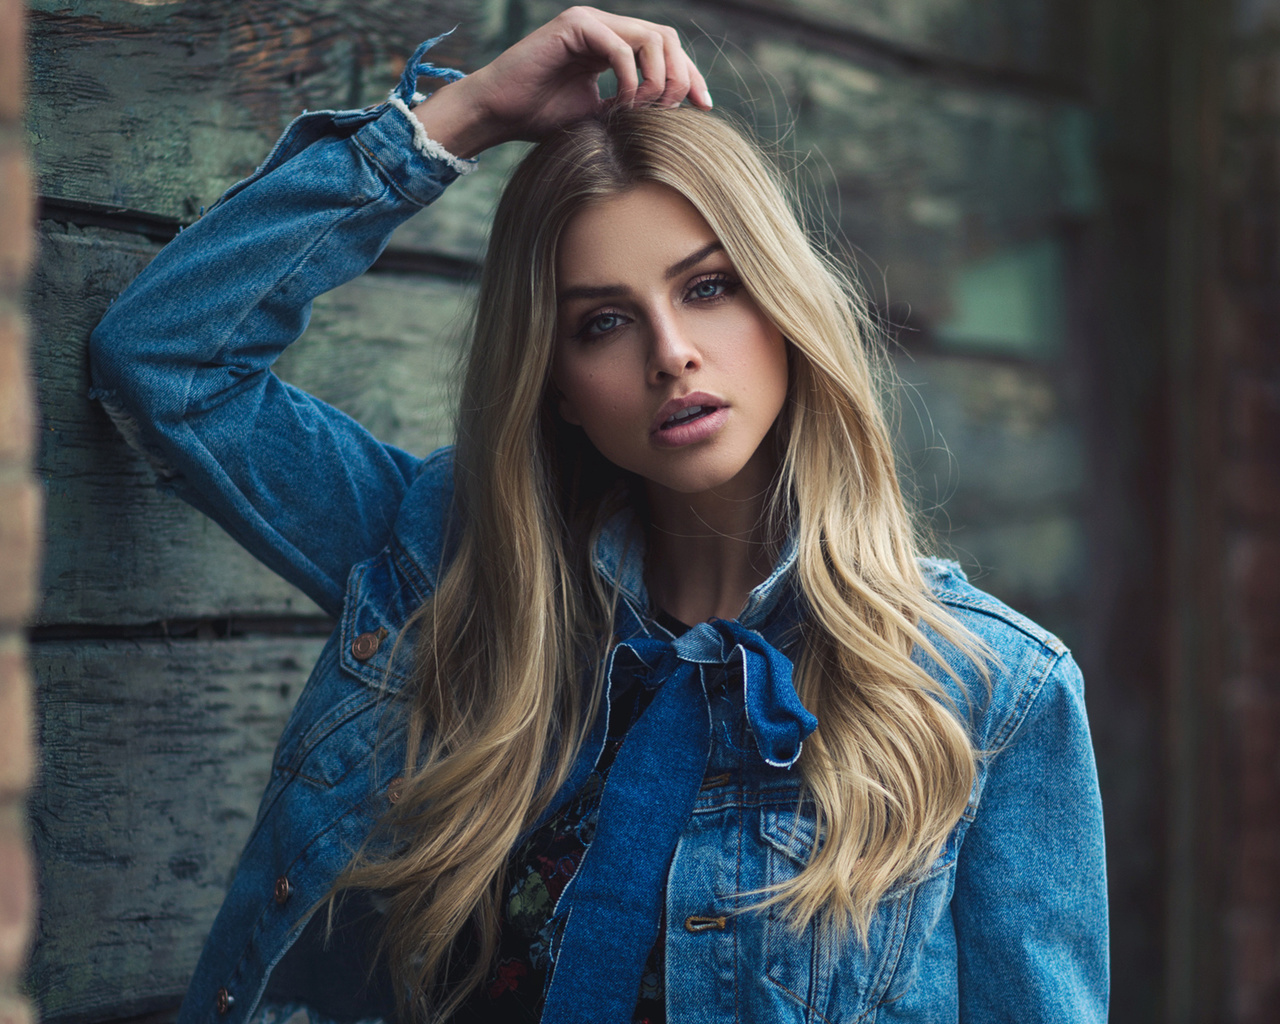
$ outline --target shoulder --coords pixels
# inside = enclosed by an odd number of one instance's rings
[[[941,559],[921,558],[919,564],[932,595],[972,632],[981,637],[990,645],[997,643],[1002,646],[1034,646],[1056,655],[1066,654],[1067,648],[1055,635],[993,596],[972,585],[957,562]]]
[[[936,644],[946,668],[924,654],[917,659],[963,707],[968,707],[977,745],[989,749],[1006,744],[1039,704],[1047,691],[1065,691],[1077,701],[1083,698],[1083,680],[1068,648],[1058,637],[998,599],[972,585],[956,562],[937,559],[921,559],[919,564],[932,596],[959,626],[978,642],[984,672],[960,649],[926,627],[926,636]]]

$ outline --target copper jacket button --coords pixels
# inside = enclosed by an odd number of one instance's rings
[[[277,905],[284,906],[290,898],[291,892],[291,886],[286,876],[281,876],[275,881],[274,894],[274,898]]]
[[[217,1012],[221,1015],[225,1015],[234,1004],[234,998],[231,996],[226,987],[220,987],[217,992],[216,1001],[216,1006]]]
[[[376,653],[387,634],[387,630],[381,627],[376,631],[366,632],[361,634],[354,639],[351,646],[351,653],[358,661],[366,661]]]

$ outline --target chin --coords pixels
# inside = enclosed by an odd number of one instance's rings
[[[650,484],[676,494],[689,496],[732,489],[737,486],[747,485],[753,490],[759,489],[757,484],[743,478],[748,475],[755,477],[755,473],[747,474],[749,458],[739,462],[734,460],[716,465],[690,465],[671,472],[646,473],[640,470],[640,475]]]

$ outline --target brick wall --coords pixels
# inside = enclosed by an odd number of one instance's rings
[[[1214,214],[1219,264],[1213,276],[1218,320],[1214,326],[1221,370],[1221,521],[1224,580],[1223,623],[1223,856],[1226,1007],[1229,1021],[1250,1024],[1274,1021],[1280,1002],[1280,133],[1280,2],[1236,3],[1226,52],[1219,194]]]
[[[24,15],[20,0],[0,0],[0,1024],[22,1024],[34,1016],[30,1004],[18,992],[18,981],[30,943],[34,904],[34,875],[26,828],[25,795],[32,776],[33,757],[30,677],[21,629],[33,612],[40,541],[41,500],[30,470],[33,441],[33,409],[28,370],[28,339],[22,297],[33,255],[33,200],[30,169],[22,131]]]

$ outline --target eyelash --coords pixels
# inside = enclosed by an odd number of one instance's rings
[[[691,282],[686,289],[685,295],[686,301],[693,301],[702,304],[713,304],[724,300],[735,294],[741,283],[726,273],[716,272],[704,275]],[[584,340],[604,337],[618,328],[620,324],[592,334],[591,327],[602,319],[625,320],[624,314],[614,311],[600,311],[588,318],[573,336]],[[699,298],[693,296],[694,291],[699,285],[714,283],[722,286],[722,291],[715,295]]]

